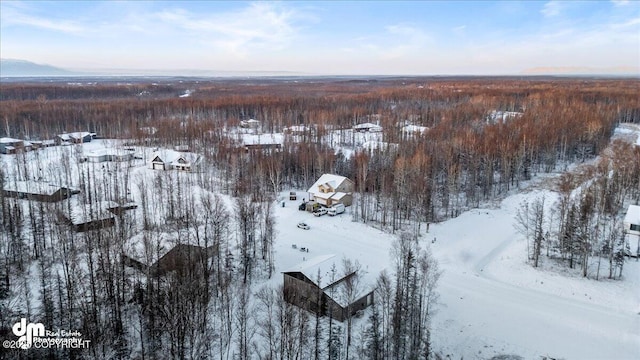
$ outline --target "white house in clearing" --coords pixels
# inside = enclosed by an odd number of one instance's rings
[[[201,161],[201,156],[197,154],[186,152],[179,152],[172,150],[160,150],[153,153],[149,162],[149,168],[155,170],[171,170],[173,169],[181,171],[191,171],[199,165]]]
[[[361,123],[353,126],[353,130],[357,132],[382,132],[383,128],[380,126],[376,124],[370,123]]]
[[[628,235],[628,240],[631,250],[631,255],[640,256],[640,206],[636,205],[630,205],[623,221],[624,231]],[[633,251],[635,247],[635,251]]]
[[[640,206],[636,205],[630,205],[628,209],[623,223],[624,223],[625,231],[630,234],[636,235],[640,235]]]
[[[307,190],[310,195],[309,199],[318,203],[319,204],[330,207],[335,204],[341,203],[348,207],[352,204],[354,185],[353,181],[345,177],[332,174],[324,174]]]

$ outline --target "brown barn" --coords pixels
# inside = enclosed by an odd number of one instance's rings
[[[303,262],[289,271],[283,272],[284,280],[284,295],[285,301],[321,316],[330,316],[339,321],[343,321],[369,306],[373,303],[373,290],[369,284],[365,283],[355,286],[362,278],[362,274],[355,272],[345,274],[340,272],[339,266],[335,264],[335,255],[325,255]]]

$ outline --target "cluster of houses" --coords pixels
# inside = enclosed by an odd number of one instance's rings
[[[76,232],[81,232],[98,229],[114,225],[116,216],[127,210],[135,209],[138,206],[133,203],[119,203],[112,201],[99,201],[92,204],[79,204],[72,202],[65,211],[58,214],[60,219],[65,222]],[[58,202],[69,199],[74,195],[79,194],[80,190],[64,185],[53,184],[48,182],[31,180],[24,181],[9,181],[4,184],[2,192],[5,197],[15,198],[41,202]]]
[[[27,140],[4,137],[0,138],[0,154],[15,154],[39,149],[40,148],[58,145],[64,145],[86,143],[96,138],[96,133],[84,132],[75,132],[71,133],[65,133],[57,135],[53,140]]]

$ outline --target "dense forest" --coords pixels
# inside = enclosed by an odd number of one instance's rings
[[[124,139],[129,146],[164,147],[185,146],[204,157],[205,167],[187,177],[166,173],[136,178],[127,162],[94,168],[77,162],[71,146],[61,150],[68,155],[58,167],[26,160],[26,154],[15,155],[15,169],[0,169],[0,185],[33,178],[36,171],[49,171],[49,176],[76,186],[89,214],[98,211],[100,201],[129,199],[134,191],[139,212],[119,214],[114,227],[75,233],[60,217],[71,211],[69,202],[43,203],[0,196],[0,322],[5,325],[20,317],[37,318],[58,328],[78,329],[93,342],[90,349],[21,351],[5,352],[0,358],[231,359],[415,359],[440,357],[431,341],[430,317],[437,300],[438,265],[417,238],[422,228],[505,196],[541,173],[561,171],[606,152],[607,156],[584,170],[585,176],[565,174],[558,189],[562,199],[548,215],[541,203],[525,204],[518,216],[522,230],[531,243],[529,257],[534,265],[545,251],[587,274],[586,263],[594,255],[608,260],[611,279],[622,272],[620,234],[615,231],[624,203],[640,201],[640,148],[618,142],[608,149],[615,127],[623,122],[640,123],[640,81],[627,79],[465,78],[383,78],[375,79],[303,79],[227,80],[161,79],[156,82],[38,83],[5,82],[0,84],[0,136],[43,141],[64,132],[89,131],[109,139]],[[391,269],[378,277],[375,303],[368,315],[366,331],[352,336],[351,322],[341,323],[311,315],[283,301],[282,289],[260,286],[262,280],[275,276],[272,252],[275,240],[273,208],[281,190],[306,189],[323,173],[341,174],[355,181],[352,219],[395,234]],[[125,253],[138,252],[139,258],[154,261],[165,238],[213,250],[211,262],[193,254],[188,265],[166,274],[155,271],[134,271]],[[285,133],[283,146],[270,151],[246,151],[230,133],[244,120],[259,119],[262,134]],[[367,150],[355,145],[353,126],[370,122],[382,127],[380,146]],[[301,133],[287,134],[284,128],[303,124]],[[419,126],[425,131],[407,133],[406,125]],[[345,262],[339,272],[348,273],[355,264]],[[580,186],[581,196],[570,196]]]

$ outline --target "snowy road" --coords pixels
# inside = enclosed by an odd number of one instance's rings
[[[504,280],[504,271],[509,271],[498,261],[507,253],[525,258],[525,248],[512,224],[515,207],[524,197],[534,195],[519,195],[506,200],[500,209],[473,211],[434,227],[432,233],[439,239],[434,245],[434,253],[441,261],[444,272],[439,288],[443,306],[436,318],[434,329],[437,343],[444,344],[444,352],[467,358],[488,358],[500,354],[515,354],[529,358],[547,355],[555,358],[578,359],[637,359],[640,355],[640,315],[630,309],[621,309],[615,304],[597,303],[564,297],[545,289],[544,281],[533,280],[541,289],[514,284]],[[543,279],[545,275],[532,268],[530,273]],[[575,291],[580,293],[580,280]],[[524,279],[523,283],[531,283],[530,279]]]

